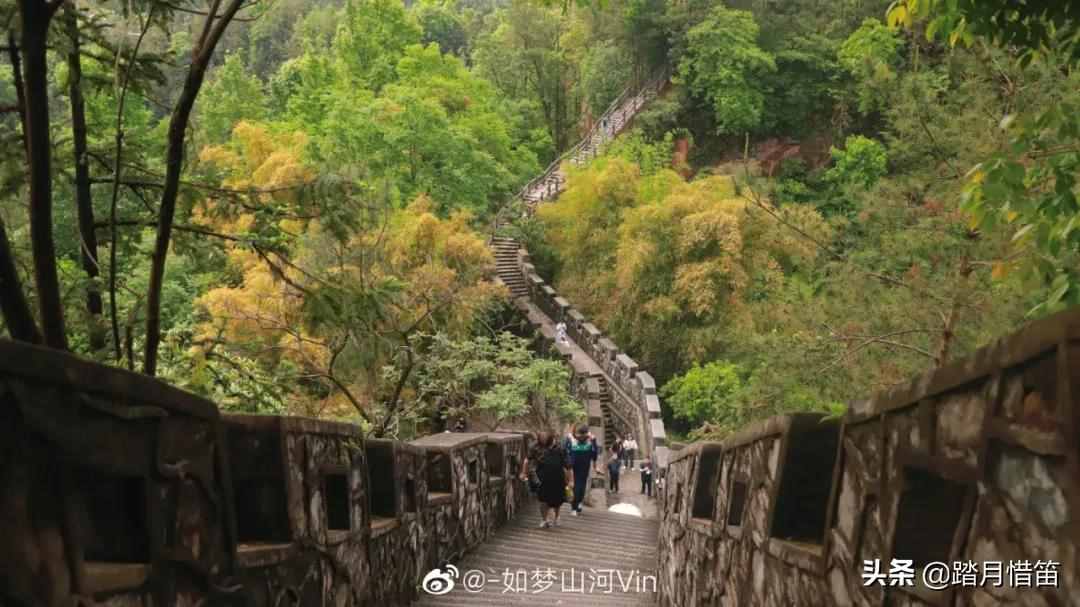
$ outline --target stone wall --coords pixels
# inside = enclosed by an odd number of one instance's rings
[[[511,468],[520,465],[527,438],[519,434],[446,434],[410,443],[366,439],[350,424],[279,416],[221,415],[212,403],[142,375],[92,363],[56,351],[0,340],[0,607],[69,607],[77,595],[82,605],[133,606],[241,605],[245,607],[407,605],[417,596],[421,578],[429,570],[480,544],[516,511],[526,493]],[[451,488],[445,496],[430,486],[435,454],[452,462],[435,481]]]
[[[518,249],[518,269],[526,281],[530,294],[530,301],[555,323],[562,322],[566,323],[568,335],[601,370],[597,373],[573,360],[564,352],[564,356],[572,366],[579,377],[577,385],[586,386],[585,379],[592,379],[605,384],[611,395],[611,412],[623,434],[630,432],[637,438],[642,455],[653,459],[657,467],[664,468],[669,456],[666,432],[661,416],[661,408],[655,381],[650,374],[606,336],[578,310],[574,308],[537,274],[528,252],[523,248]],[[583,392],[587,399],[596,399],[598,395],[587,389]]]
[[[665,606],[700,605],[747,606],[890,605],[917,606],[1080,605],[1080,321],[1080,311],[1073,310],[1040,321],[957,362],[868,400],[853,402],[840,422],[807,415],[776,417],[754,425],[720,442],[694,444],[672,455],[660,504],[660,603]],[[936,590],[921,583],[928,564],[970,562],[982,569],[985,563],[1002,563],[1003,585],[958,582]],[[863,561],[879,560],[886,576],[893,560],[912,561],[915,585],[864,584]],[[1055,570],[1056,586],[1009,577],[1009,562]]]

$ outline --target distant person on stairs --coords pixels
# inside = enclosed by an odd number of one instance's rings
[[[555,326],[556,332],[556,338],[558,343],[563,344],[567,344],[567,328],[565,323],[560,322]]]
[[[544,431],[539,434],[537,443],[530,451],[521,468],[521,479],[529,482],[530,488],[538,496],[541,518],[540,528],[557,527],[561,506],[566,500],[566,494],[571,482],[571,465],[567,452],[556,443],[554,434]]]
[[[622,464],[619,451],[616,445],[613,445],[609,452],[608,457],[607,466],[609,477],[609,489],[611,493],[619,493],[619,482]]]
[[[572,506],[572,512],[576,517],[582,513],[582,506],[587,488],[590,468],[594,467],[599,456],[599,450],[596,440],[587,425],[583,424],[577,427],[574,437],[568,437],[566,444],[566,450],[569,454],[573,471],[573,480],[574,486]]]
[[[647,459],[642,462],[640,467],[641,485],[641,494],[647,494],[648,497],[652,497],[652,471],[651,462]]]

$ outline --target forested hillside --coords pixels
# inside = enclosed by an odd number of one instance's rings
[[[995,2],[611,0],[555,4],[536,0],[142,0],[97,2],[0,0],[7,36],[0,44],[0,299],[4,334],[154,375],[213,399],[227,409],[350,419],[379,435],[408,434],[417,424],[477,413],[494,420],[530,414],[553,425],[582,415],[568,393],[569,372],[506,331],[516,323],[487,244],[495,214],[515,218],[500,231],[524,240],[543,275],[658,378],[666,409],[681,431],[719,432],[782,410],[831,410],[968,352],[1025,321],[1080,301],[1077,188],[1080,132],[1077,13],[1068,6],[1035,15]],[[672,83],[599,158],[570,172],[566,193],[529,216],[512,200],[520,188],[584,136],[618,94],[668,70]]]
[[[561,201],[541,208],[537,225],[526,230],[534,253],[568,299],[577,302],[657,377],[677,427],[725,432],[749,420],[787,410],[840,410],[847,399],[865,397],[964,354],[1024,322],[1076,301],[1075,236],[1079,76],[1075,69],[1076,15],[1061,14],[1057,35],[1004,44],[1000,30],[971,16],[968,29],[941,4],[923,21],[902,3],[846,2],[825,6],[815,2],[689,3],[668,4],[655,18],[670,40],[669,59],[676,73],[674,88],[638,120],[636,133],[612,147],[608,157],[572,174]],[[688,166],[671,165],[674,141],[692,142]]]

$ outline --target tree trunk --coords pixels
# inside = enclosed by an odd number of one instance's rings
[[[688,163],[688,159],[690,146],[690,140],[686,137],[681,137],[675,141],[672,163],[672,168],[686,179],[689,179],[692,175],[692,171]]]
[[[49,24],[58,5],[40,0],[20,0],[19,5],[22,22],[22,48],[24,63],[25,105],[23,109],[29,178],[29,212],[36,291],[45,344],[53,348],[67,349],[62,302],[52,230],[52,187],[48,84],[46,46]]]
[[[64,21],[72,45],[67,60],[72,123],[72,131],[75,162],[75,195],[80,243],[81,264],[89,279],[89,284],[86,291],[86,305],[88,314],[90,347],[96,351],[105,347],[105,335],[102,320],[103,307],[101,293],[96,281],[100,273],[98,257],[98,248],[95,230],[90,177],[87,153],[87,131],[84,99],[81,84],[80,36],[76,8],[70,3],[65,6]]]
[[[11,337],[17,340],[33,343],[41,343],[42,337],[36,325],[23,291],[7,236],[5,224],[0,216],[0,306],[5,324]]]
[[[22,289],[21,281],[15,263],[15,259],[8,240],[2,216],[0,216],[0,311],[3,315],[4,322],[12,339],[34,343],[40,343],[42,338]],[[24,90],[21,73],[21,64],[14,35],[9,30],[8,43],[19,112],[23,134],[22,138],[24,150],[26,152],[25,123],[25,115],[23,111],[25,104]]]
[[[208,12],[203,31],[193,53],[193,59],[179,99],[170,119],[167,143],[166,174],[159,212],[159,218],[147,296],[146,342],[144,354],[144,372],[149,375],[156,375],[158,347],[160,342],[160,313],[162,288],[184,157],[186,132],[192,110],[202,85],[209,62],[225,29],[244,3],[244,0],[232,0],[219,16],[216,11],[221,0],[215,0]]]

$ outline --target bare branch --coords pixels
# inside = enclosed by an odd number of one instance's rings
[[[116,118],[115,137],[115,163],[113,169],[113,179],[110,209],[110,219],[111,225],[110,234],[109,291],[111,323],[114,349],[116,360],[121,360],[122,356],[116,294],[117,264],[117,240],[116,227],[118,200],[121,177],[121,163],[124,135],[123,124],[125,101],[131,77],[131,71],[142,43],[149,29],[155,5],[151,4],[137,40],[132,50],[131,59],[121,81]]]
[[[169,122],[167,145],[165,186],[163,190],[159,207],[159,220],[151,263],[147,302],[147,314],[143,368],[145,373],[152,376],[156,373],[158,348],[160,341],[161,299],[164,277],[184,158],[187,129],[193,107],[203,83],[209,62],[215,48],[230,21],[244,4],[243,0],[230,0],[220,20],[214,21],[221,0],[214,0],[185,82]]]
[[[183,13],[201,16],[208,16],[209,12],[182,7],[162,0],[158,0],[158,3],[172,10]],[[257,20],[260,16],[252,17],[240,17],[238,16],[233,18],[233,21],[240,22],[252,22]]]

